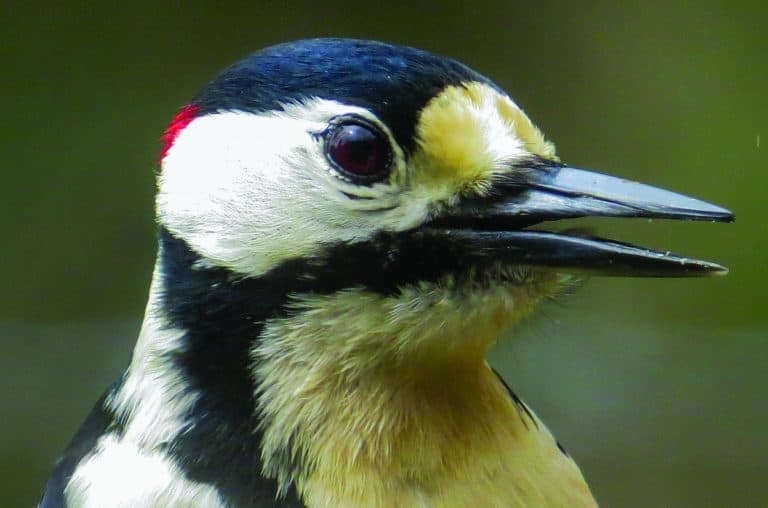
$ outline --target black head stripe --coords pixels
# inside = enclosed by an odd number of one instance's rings
[[[428,101],[448,85],[457,85],[472,81],[480,81],[495,86],[482,76],[460,63],[416,49],[371,41],[344,39],[312,39],[273,46],[260,51],[229,67],[199,93],[192,104],[200,108],[200,114],[226,110],[241,110],[259,112],[281,109],[284,104],[314,97],[337,101],[365,108],[373,112],[389,127],[398,143],[409,153],[414,147],[414,131],[418,113]]]
[[[471,254],[463,252],[461,243],[445,238],[425,237],[417,231],[398,234],[382,233],[367,241],[352,244],[342,243],[327,246],[323,252],[314,257],[289,259],[257,277],[243,277],[223,268],[199,266],[200,256],[191,249],[187,243],[161,228],[162,262],[164,282],[164,306],[173,324],[184,329],[229,336],[237,336],[259,331],[264,320],[286,316],[291,296],[305,294],[331,294],[348,288],[362,288],[384,295],[395,295],[405,286],[418,282],[436,281],[448,274],[460,273],[478,261]]]

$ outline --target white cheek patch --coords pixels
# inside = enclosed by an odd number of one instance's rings
[[[324,100],[314,100],[286,106],[285,111],[256,114],[240,112],[222,112],[194,119],[178,136],[164,159],[157,200],[158,220],[175,235],[185,240],[212,265],[222,266],[246,275],[259,275],[287,259],[315,255],[327,244],[365,240],[382,229],[401,230],[418,225],[427,215],[428,203],[424,200],[401,207],[399,190],[382,184],[365,189],[366,199],[350,199],[343,191],[350,186],[332,174],[317,137],[335,115],[354,113],[375,120],[367,110]]]

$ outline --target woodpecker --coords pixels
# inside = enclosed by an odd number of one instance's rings
[[[268,47],[227,68],[178,113],[164,133],[156,200],[159,247],[144,319],[129,367],[102,396],[54,468],[41,502],[41,507],[594,507],[595,501],[577,465],[534,414],[487,364],[485,354],[498,335],[543,302],[590,275],[673,277],[725,274],[721,265],[599,238],[578,229],[555,232],[530,228],[544,222],[588,216],[732,221],[727,209],[661,189],[565,165],[539,129],[499,86],[461,63],[412,48],[364,40],[312,39]]]

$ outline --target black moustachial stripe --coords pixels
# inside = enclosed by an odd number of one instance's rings
[[[276,499],[277,482],[262,475],[261,436],[254,398],[254,383],[251,376],[249,353],[254,340],[259,336],[265,319],[273,315],[279,306],[278,296],[268,284],[242,283],[224,269],[199,268],[196,264],[200,258],[186,244],[161,227],[159,237],[163,284],[162,303],[171,325],[186,330],[183,350],[171,353],[175,362],[198,397],[188,416],[186,427],[168,446],[167,450],[190,480],[212,484],[228,505],[283,508],[302,507],[295,490],[291,489],[284,498]]]

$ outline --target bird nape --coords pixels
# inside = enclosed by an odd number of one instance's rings
[[[40,505],[47,507],[288,507],[372,507],[445,506],[576,507],[597,506],[578,468],[532,412],[485,363],[485,352],[500,332],[586,274],[667,277],[725,274],[720,265],[578,233],[535,231],[531,226],[560,219],[592,216],[731,221],[734,216],[723,208],[664,190],[564,165],[540,130],[496,84],[458,62],[407,47],[350,39],[313,39],[268,47],[226,69],[181,110],[164,135],[156,202],[159,248],[143,324],[129,367],[100,400],[55,467]]]

